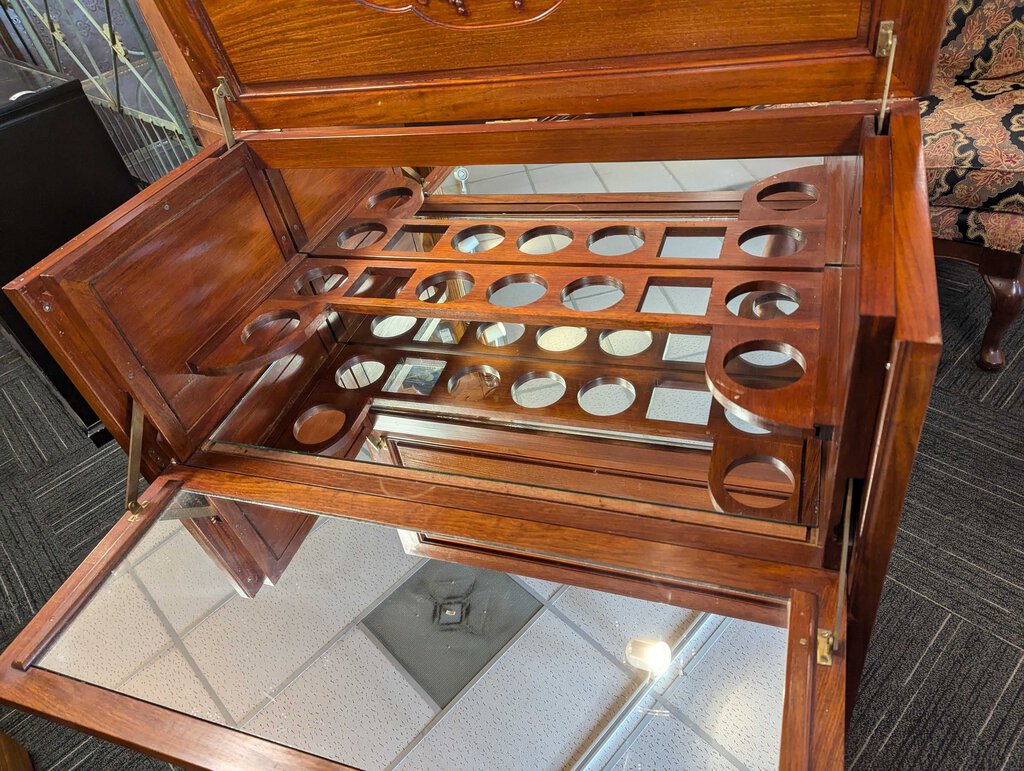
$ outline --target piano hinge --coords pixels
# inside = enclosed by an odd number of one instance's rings
[[[128,471],[126,487],[125,512],[130,522],[135,522],[139,520],[141,511],[148,503],[138,501],[141,473],[141,460],[145,417],[140,405],[133,399],[131,403],[131,421],[129,437],[128,458]]]
[[[229,149],[237,144],[227,108],[227,101],[237,102],[237,99],[224,76],[218,76],[217,80],[218,84],[212,91],[214,96],[216,109],[226,144]]]
[[[883,92],[879,111],[876,121],[876,133],[882,135],[885,131],[889,108],[891,82],[896,48],[898,40],[894,30],[894,20],[884,20],[879,23],[878,35],[876,40],[875,57],[887,59],[887,64]]]
[[[852,479],[847,482],[847,491],[844,509],[842,549],[838,582],[835,612],[832,629],[817,629],[817,664],[827,666],[831,666],[833,662],[833,653],[839,650],[839,642],[845,608],[846,587],[848,576],[848,563],[850,535],[854,493],[854,483]]]

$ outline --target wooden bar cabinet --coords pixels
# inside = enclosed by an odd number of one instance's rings
[[[225,136],[10,284],[5,289],[130,456],[129,494],[124,517],[0,660],[0,699],[185,765],[207,767],[320,767],[326,760],[58,674],[36,665],[49,646],[181,489],[209,496],[209,507],[182,524],[247,597],[281,578],[320,514],[399,527],[407,553],[583,586],[783,627],[789,630],[780,767],[841,768],[845,719],[853,706],[939,352],[939,326],[915,96],[927,92],[945,4],[942,0],[808,0],[594,3],[577,0],[364,0],[265,2],[151,0],[145,8],[198,123],[218,115]],[[738,192],[457,195],[436,188],[445,166],[670,161],[807,156],[819,162],[773,174]],[[716,258],[688,252],[695,239],[717,239]],[[140,501],[134,494],[137,470],[152,482]]]

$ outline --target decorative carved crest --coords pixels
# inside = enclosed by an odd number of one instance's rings
[[[555,10],[564,0],[355,0],[363,5],[376,10],[394,13],[411,12],[430,23],[452,29],[482,29],[514,26],[538,21]]]

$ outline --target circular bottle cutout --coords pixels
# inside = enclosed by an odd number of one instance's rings
[[[381,241],[387,232],[387,228],[379,223],[362,223],[343,230],[339,235],[337,241],[339,248],[346,250],[353,250],[367,248]]]
[[[501,378],[497,370],[487,365],[474,365],[458,371],[449,379],[448,390],[451,395],[463,401],[477,401],[485,399],[498,388]]]
[[[362,357],[355,357],[344,363],[336,372],[335,380],[339,387],[347,389],[357,389],[369,386],[381,378],[385,371],[385,366],[379,361]]]
[[[597,416],[610,416],[618,414],[628,409],[635,402],[636,394],[634,386],[628,381],[619,377],[601,377],[590,381],[581,388],[577,397],[579,405],[589,414]]]
[[[415,193],[411,188],[404,186],[397,186],[382,191],[370,197],[367,203],[367,209],[382,213],[376,216],[386,216],[388,212],[405,207],[412,199]]]
[[[448,271],[430,276],[419,284],[416,292],[419,301],[441,304],[465,297],[473,289],[474,281],[471,275],[463,271]]]
[[[535,371],[526,374],[517,379],[511,389],[511,395],[514,401],[522,407],[534,409],[548,407],[559,401],[566,392],[566,383],[562,377],[553,372],[547,371]]]
[[[534,255],[545,255],[557,252],[568,246],[573,241],[573,232],[567,228],[561,226],[547,225],[531,229],[524,233],[517,241],[518,249],[524,253]]]
[[[527,273],[521,273],[506,276],[493,283],[486,292],[487,299],[493,305],[501,307],[520,307],[531,304],[541,298],[547,292],[547,283],[538,275]]]
[[[725,374],[735,382],[748,388],[767,390],[782,388],[797,382],[805,374],[805,360],[802,354],[791,346],[775,341],[762,340],[748,342],[735,347],[726,354],[724,365]]]
[[[452,238],[452,247],[461,253],[483,253],[496,247],[504,241],[505,233],[500,227],[489,225],[481,225],[471,227],[461,231]]]
[[[525,332],[525,326],[517,323],[501,322],[491,322],[481,325],[477,330],[477,338],[482,344],[492,347],[502,347],[513,343],[519,340]]]
[[[409,316],[380,316],[373,319],[370,324],[370,331],[376,337],[384,339],[389,339],[398,337],[410,331],[418,322],[417,318]]]
[[[756,200],[767,208],[776,211],[791,211],[805,208],[815,203],[818,199],[818,190],[814,185],[798,181],[785,181],[768,185],[757,193]]]
[[[313,268],[302,274],[295,282],[292,290],[297,294],[304,296],[314,296],[329,293],[339,288],[347,281],[348,273],[343,267],[333,265]]]
[[[331,405],[321,405],[310,408],[301,414],[296,420],[293,427],[293,435],[299,443],[310,446],[319,445],[329,440],[341,432],[344,427],[346,419],[345,412]]]
[[[727,295],[726,300],[727,308],[737,317],[754,320],[771,320],[791,315],[800,308],[799,293],[791,286],[770,281],[756,281],[742,284],[732,289]]]
[[[536,336],[537,345],[541,348],[551,352],[563,352],[571,350],[579,346],[587,339],[587,329],[583,327],[563,326],[549,327],[539,329]]]
[[[771,456],[754,455],[737,459],[729,465],[722,481],[731,497],[740,504],[757,509],[771,509],[782,504],[792,496],[795,490],[795,478],[791,470],[780,460]]]
[[[299,324],[299,314],[291,310],[283,309],[264,313],[248,323],[243,330],[240,341],[257,349],[269,347],[283,337],[296,329]]]
[[[728,408],[723,408],[725,417],[728,423],[738,430],[742,432],[754,435],[762,435],[770,433],[769,429],[762,428],[744,419],[730,411]]]
[[[593,312],[607,309],[614,306],[624,298],[624,286],[621,281],[609,276],[591,276],[578,279],[570,283],[562,290],[561,299],[563,305],[572,310],[584,312]]]
[[[638,355],[647,350],[653,344],[653,335],[650,331],[642,330],[609,330],[601,333],[599,337],[599,345],[604,352],[610,355],[618,357],[628,357]]]
[[[629,226],[611,226],[597,231],[588,238],[587,245],[592,253],[604,256],[622,256],[638,250],[644,243],[644,234],[640,229]]]
[[[805,247],[806,241],[803,231],[795,227],[779,225],[763,225],[751,229],[742,234],[739,239],[739,246],[745,252],[753,256],[762,257],[785,257],[796,253]]]

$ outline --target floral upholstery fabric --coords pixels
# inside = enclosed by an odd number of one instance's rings
[[[951,0],[933,93],[920,101],[934,235],[939,237],[971,242],[1003,250],[1022,251],[1024,224],[1024,4],[1017,0]]]
[[[994,249],[1024,253],[1024,215],[1016,213],[966,209],[958,207],[942,207],[933,205],[930,212],[933,235],[939,238],[957,241],[968,241],[981,244]]]

